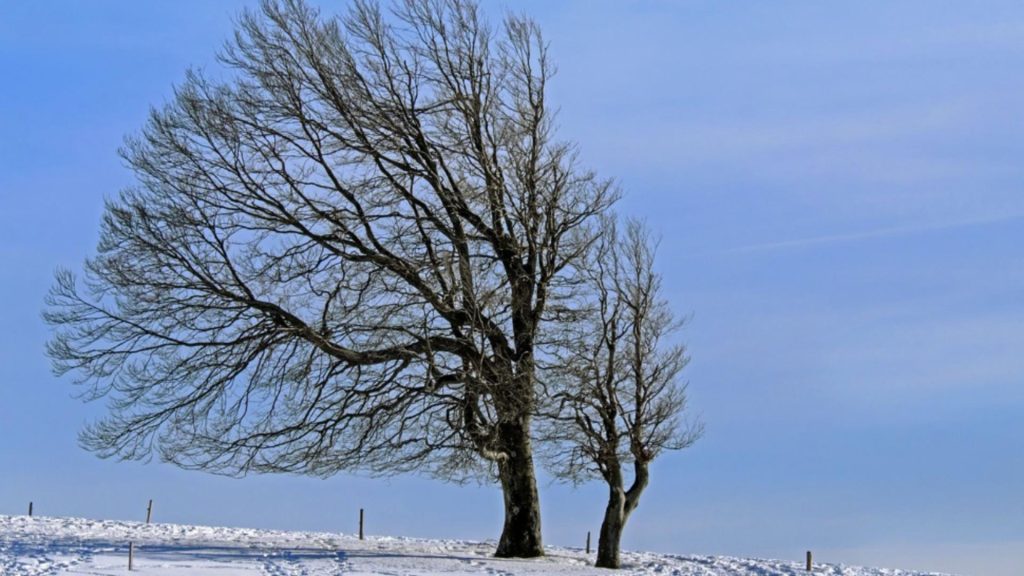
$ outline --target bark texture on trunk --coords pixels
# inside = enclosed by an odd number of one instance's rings
[[[625,496],[621,488],[610,488],[609,499],[600,531],[597,555],[595,567],[612,568],[616,569],[620,567],[620,547],[621,537],[626,520],[625,503]]]
[[[499,473],[504,499],[505,519],[503,529],[495,555],[499,557],[538,557],[544,554],[541,532],[540,506],[533,461],[529,425],[528,421],[521,423],[510,423],[500,424],[502,439],[509,457],[499,464]]]
[[[634,480],[628,491],[624,490],[624,483],[618,462],[611,468],[606,480],[609,486],[609,498],[602,524],[595,567],[620,568],[620,557],[621,537],[628,519],[639,503],[640,496],[649,483],[648,467],[646,462],[634,462]]]

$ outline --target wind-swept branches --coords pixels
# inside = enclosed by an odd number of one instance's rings
[[[349,468],[381,473],[420,470],[455,479],[495,470],[506,494],[506,524],[498,554],[524,556],[541,554],[539,516],[529,435],[538,397],[534,355],[542,325],[570,300],[572,281],[567,271],[593,241],[589,221],[605,212],[617,196],[609,184],[577,166],[573,144],[556,141],[544,90],[553,72],[539,29],[530,21],[510,16],[500,28],[488,25],[476,4],[465,0],[404,0],[388,11],[371,2],[357,2],[343,18],[327,18],[299,0],[269,0],[241,17],[234,37],[221,54],[226,81],[190,71],[168,105],[153,112],[141,134],[128,139],[122,153],[138,182],[107,205],[97,255],[86,262],[84,282],[60,272],[45,316],[57,328],[49,349],[57,372],[73,372],[90,398],[107,398],[111,414],[83,432],[83,444],[103,455],[145,459],[154,452],[177,464],[232,474],[285,471],[326,475]]]
[[[609,496],[599,541],[597,566],[615,568],[619,567],[619,542],[626,522],[639,503],[640,497],[649,482],[649,465],[663,450],[680,450],[693,444],[702,434],[702,424],[681,421],[686,404],[686,385],[677,378],[688,362],[684,347],[667,341],[681,326],[661,294],[661,279],[654,269],[655,247],[648,233],[640,222],[630,220],[622,233],[611,218],[606,218],[602,233],[581,270],[590,300],[583,322],[569,326],[563,356],[559,357],[542,432],[547,460],[556,476],[576,483],[599,477],[609,486]]]

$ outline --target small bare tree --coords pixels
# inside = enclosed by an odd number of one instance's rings
[[[593,298],[585,321],[570,326],[567,344],[551,397],[554,402],[544,424],[545,454],[556,476],[578,483],[598,476],[607,483],[609,494],[599,538],[596,566],[617,569],[620,565],[620,541],[625,525],[649,482],[649,465],[663,450],[680,450],[693,444],[702,434],[702,424],[682,422],[682,414],[686,406],[686,385],[677,378],[688,362],[684,347],[667,341],[681,326],[661,294],[661,279],[653,269],[655,248],[642,223],[629,221],[623,235],[609,218],[601,237],[581,271],[591,289],[586,293]]]
[[[68,272],[59,273],[45,315],[56,331],[48,349],[58,373],[74,372],[90,399],[107,398],[110,415],[83,432],[83,444],[103,456],[149,458],[154,452],[177,465],[229,474],[282,471],[326,475],[342,470],[394,473],[416,470],[456,480],[482,473],[498,479],[504,492],[505,518],[498,556],[543,555],[531,433],[539,392],[536,359],[542,325],[557,321],[573,287],[568,269],[592,243],[588,221],[606,211],[616,196],[608,183],[577,167],[573,145],[556,140],[545,91],[553,70],[537,25],[526,19],[509,16],[501,27],[488,26],[473,0],[398,0],[390,12],[369,1],[357,1],[343,18],[326,18],[300,0],[266,0],[257,12],[246,12],[221,58],[230,73],[221,82],[191,71],[169,104],[154,112],[140,135],[128,140],[122,153],[138,182],[106,206],[97,256],[86,261],[84,286]]]

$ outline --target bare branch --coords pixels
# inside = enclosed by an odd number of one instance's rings
[[[466,0],[404,0],[387,11],[371,1],[356,2],[344,17],[326,17],[300,0],[268,0],[240,17],[234,37],[220,54],[225,80],[190,71],[168,106],[153,111],[147,124],[121,151],[137,182],[107,205],[97,255],[86,262],[82,283],[60,272],[45,311],[56,332],[48,348],[57,373],[72,372],[89,398],[107,400],[110,415],[83,432],[82,444],[104,456],[147,459],[154,454],[177,464],[229,474],[288,471],[325,475],[352,468],[378,474],[421,470],[455,480],[496,474],[506,492],[507,527],[530,533],[503,536],[499,555],[540,554],[539,519],[530,440],[531,422],[543,390],[537,362],[547,323],[563,322],[575,307],[577,283],[570,270],[596,238],[591,221],[607,211],[618,195],[609,183],[578,167],[573,145],[556,141],[545,89],[553,72],[539,28],[527,19],[510,18],[500,27],[489,26],[476,3]]]

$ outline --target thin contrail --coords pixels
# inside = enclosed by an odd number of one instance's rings
[[[892,237],[949,229],[963,228],[995,223],[1024,219],[1024,212],[994,216],[970,219],[953,222],[919,225],[900,226],[853,233],[828,235],[765,243],[729,248],[718,251],[719,254],[737,254],[778,250],[792,248],[857,241],[861,240]]]

